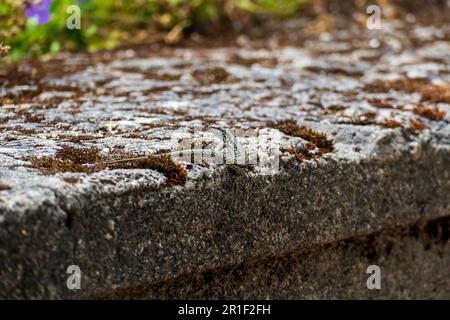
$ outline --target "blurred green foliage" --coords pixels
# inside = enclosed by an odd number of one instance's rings
[[[231,21],[258,14],[267,13],[279,16],[287,16],[296,12],[307,0],[134,0],[85,0],[79,3],[74,0],[53,0],[51,7],[51,20],[46,24],[39,25],[35,20],[27,18],[24,14],[26,0],[2,0],[0,4],[0,45],[11,47],[6,58],[10,61],[19,60],[25,57],[38,57],[64,50],[84,50],[95,51],[101,49],[111,49],[131,39],[144,42],[155,32],[167,35],[167,42],[175,42],[179,40],[184,30],[207,23],[219,23],[223,21]],[[81,29],[69,30],[66,26],[66,19],[70,16],[66,11],[67,7],[76,4],[81,8]]]

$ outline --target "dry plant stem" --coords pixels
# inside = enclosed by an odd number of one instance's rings
[[[173,156],[177,156],[181,154],[190,154],[188,153],[195,154],[201,154],[205,151],[207,151],[204,149],[192,149],[188,150],[185,150],[170,152],[163,153],[145,156],[121,159],[108,161],[100,162],[98,164],[106,165],[111,164],[119,163],[123,162],[134,161],[144,160],[150,157],[154,156],[154,157],[167,155],[173,157]]]

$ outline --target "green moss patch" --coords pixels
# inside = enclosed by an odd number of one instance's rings
[[[65,144],[61,149],[56,152],[55,156],[33,157],[25,158],[31,162],[32,167],[37,168],[46,174],[53,174],[63,172],[70,172],[91,173],[104,170],[125,169],[149,169],[158,171],[165,175],[169,186],[180,185],[184,184],[187,176],[187,172],[182,164],[174,162],[172,158],[168,155],[142,155],[120,151],[117,151],[112,154],[111,159],[101,155],[99,149],[95,148],[76,148]]]
[[[308,127],[304,126],[298,126],[296,120],[284,120],[276,122],[269,122],[268,125],[269,127],[277,129],[287,135],[292,136],[299,137],[309,142],[307,146],[310,150],[315,149],[315,146],[320,150],[315,154],[319,156],[333,151],[333,141],[324,134],[316,131]]]

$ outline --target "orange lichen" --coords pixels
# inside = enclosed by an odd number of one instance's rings
[[[392,105],[388,99],[379,99],[371,98],[373,99],[368,99],[368,102],[372,105],[378,108],[383,109],[397,109]]]
[[[435,121],[439,120],[443,120],[445,117],[445,112],[436,107],[431,107],[420,105],[415,107],[413,111],[417,114],[419,115]]]
[[[294,155],[296,159],[297,160],[301,162],[301,161],[305,160],[305,155],[297,150],[296,148],[292,146],[286,150],[287,152]]]
[[[414,134],[418,134],[419,132],[424,130],[428,128],[421,120],[417,119],[411,119],[410,122],[411,128],[411,132]]]
[[[293,146],[292,146],[286,150],[288,153],[293,154],[298,161],[309,160],[313,158],[315,156],[310,152],[316,149],[317,147],[314,143],[310,142],[308,142],[303,150],[299,150]]]
[[[394,128],[401,127],[401,123],[395,120],[391,119],[389,119],[385,120],[382,124],[381,122],[381,125],[386,127],[389,128]]]
[[[3,183],[0,183],[0,191],[7,190],[11,189],[11,186],[8,185]]]

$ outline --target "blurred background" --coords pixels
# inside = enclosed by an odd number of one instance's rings
[[[393,30],[400,30],[409,36],[400,38],[393,36],[398,41],[413,45],[417,36],[411,27],[421,25],[448,26],[450,2],[446,0],[430,0],[425,3],[420,0],[215,0],[3,0],[0,3],[0,64],[14,65],[24,60],[37,62],[46,60],[59,52],[97,52],[103,50],[111,50],[117,47],[148,50],[152,44],[200,46],[201,47],[211,46],[214,42],[219,45],[229,44],[241,36],[262,40],[262,47],[271,47],[272,36],[282,45],[304,46],[302,42],[308,38],[328,39],[330,34],[338,34],[340,29],[353,32],[354,42],[364,33],[371,38],[377,38],[381,33],[366,27],[369,15],[367,11],[367,7],[374,4],[382,8],[383,22],[389,22],[381,32],[386,35],[391,34]],[[74,21],[76,13],[80,23],[78,28],[68,28],[68,20]],[[427,29],[427,35],[440,39],[444,38],[435,31]],[[4,67],[0,75],[6,72]]]
[[[217,34],[226,30],[239,31],[251,24],[262,23],[267,17],[284,18],[294,15],[311,1],[307,0],[137,0],[133,1],[121,0],[2,0],[0,4],[0,39],[2,60],[8,62],[29,58],[40,57],[61,51],[87,50],[96,51],[103,49],[112,49],[122,44],[162,41],[171,44],[181,41],[186,34]],[[66,26],[66,21],[69,16],[67,9],[74,5],[79,6],[81,14],[81,29],[69,30]]]

